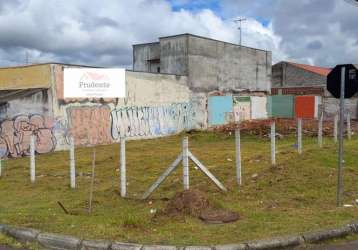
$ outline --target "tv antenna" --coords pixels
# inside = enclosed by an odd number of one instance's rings
[[[233,21],[236,23],[240,23],[239,24],[238,30],[240,31],[240,37],[239,44],[241,47],[242,43],[242,22],[248,20],[245,18],[239,18]]]

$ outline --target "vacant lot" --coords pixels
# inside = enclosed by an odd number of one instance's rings
[[[119,197],[119,145],[96,146],[96,171],[93,214],[87,215],[92,155],[92,148],[84,148],[76,149],[77,181],[77,189],[73,190],[69,188],[69,176],[68,152],[58,152],[37,157],[37,177],[35,185],[30,183],[29,172],[29,158],[13,159],[4,161],[3,176],[0,180],[0,223],[36,228],[44,231],[74,235],[80,237],[110,239],[121,241],[163,244],[213,244],[243,241],[336,226],[358,218],[358,205],[348,208],[336,208],[336,175],[337,149],[331,138],[324,138],[324,149],[319,149],[314,138],[304,138],[304,153],[301,157],[296,153],[294,136],[289,136],[277,141],[277,168],[270,167],[270,143],[266,137],[250,136],[242,136],[243,176],[243,186],[239,189],[236,184],[234,136],[226,133],[205,133],[197,132],[189,134],[189,148],[230,191],[223,194],[198,170],[191,163],[190,176],[191,187],[203,191],[216,206],[236,211],[241,214],[241,219],[235,223],[219,225],[208,225],[197,219],[189,217],[170,218],[163,216],[152,217],[160,212],[175,193],[182,190],[182,169],[178,168],[147,201],[138,200],[144,192],[180,153],[182,135],[158,139],[127,142],[127,158],[128,200]],[[346,166],[344,174],[345,193],[344,202],[352,205],[358,197],[358,137],[353,137],[352,141],[346,141]],[[66,215],[58,205],[58,201],[62,202],[67,209],[77,215]]]

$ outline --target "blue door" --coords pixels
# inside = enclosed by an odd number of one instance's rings
[[[230,113],[233,112],[233,103],[232,96],[210,96],[208,100],[208,116],[209,124],[210,126],[217,125],[222,125],[226,123],[226,118],[225,120],[226,113]]]

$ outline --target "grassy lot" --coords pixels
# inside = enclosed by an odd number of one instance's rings
[[[144,192],[176,157],[180,150],[182,135],[158,139],[127,142],[127,171],[129,199],[121,199],[118,193],[119,187],[119,144],[96,147],[96,173],[93,214],[89,216],[86,211],[89,195],[92,148],[81,148],[76,151],[78,188],[74,191],[69,188],[68,165],[68,152],[57,152],[37,157],[37,183],[31,185],[29,175],[29,158],[13,159],[4,162],[3,176],[0,180],[0,223],[36,228],[44,231],[74,235],[85,238],[97,238],[153,244],[214,244],[234,242],[276,236],[341,225],[358,218],[358,206],[351,208],[336,208],[336,175],[337,149],[330,138],[325,138],[324,149],[319,149],[316,143],[316,138],[304,138],[304,154],[300,157],[294,148],[295,138],[291,136],[278,141],[277,168],[270,167],[270,143],[268,139],[255,136],[242,136],[243,172],[243,185],[239,190],[236,184],[234,136],[226,134],[196,132],[189,134],[189,148],[230,191],[223,194],[198,170],[190,168],[190,187],[204,191],[215,205],[239,212],[243,218],[235,223],[220,225],[208,225],[197,219],[189,217],[175,219],[164,217],[154,220],[150,210],[154,208],[158,211],[166,206],[167,200],[183,189],[180,167],[147,201],[138,200]],[[345,194],[344,202],[351,204],[358,198],[358,137],[353,137],[352,141],[346,141],[346,166],[344,174]],[[66,215],[56,203],[60,200],[68,209],[78,215]],[[258,174],[258,178],[252,178],[253,174]]]

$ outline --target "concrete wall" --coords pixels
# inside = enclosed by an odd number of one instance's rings
[[[68,66],[53,64],[47,66],[51,69],[50,80],[50,85],[48,89],[7,90],[0,91],[0,97],[7,98],[11,93],[12,99],[7,100],[0,108],[0,157],[16,157],[28,155],[31,134],[36,136],[36,152],[40,154],[58,150],[68,149],[70,136],[74,137],[76,145],[85,146],[118,142],[122,135],[130,139],[143,139],[174,134],[185,130],[205,128],[207,126],[206,95],[199,93],[193,94],[186,85],[187,77],[165,74],[156,74],[130,71],[126,71],[126,98],[106,99],[64,99],[63,92],[63,68]]]
[[[209,39],[193,36],[189,36],[189,48],[188,52],[189,70],[189,86],[194,90],[209,92],[214,90],[227,91],[238,90],[261,91],[265,91],[269,92],[271,88],[271,52],[244,47]]]
[[[119,140],[122,135],[130,139],[141,139],[169,135],[196,128],[201,128],[206,126],[204,103],[206,103],[206,99],[202,96],[193,94],[185,84],[187,77],[164,74],[157,74],[127,71],[126,74],[126,98],[101,100],[75,99],[68,100],[63,98],[63,73],[62,66],[55,65],[55,71],[57,104],[55,110],[56,127],[55,132],[57,140],[57,145],[56,149],[63,149],[68,147],[69,136],[73,135],[77,145],[83,145],[106,144],[115,142]]]
[[[8,95],[13,91],[4,91],[0,91],[0,101],[1,101],[0,108],[0,120],[11,119],[12,117],[20,115],[24,113],[43,114],[49,114],[48,97],[48,89],[43,90],[37,90],[36,92],[31,90],[27,90],[19,96],[15,93],[8,100],[4,101],[4,98],[1,98],[4,92]]]
[[[268,118],[267,107],[267,97],[255,96],[251,96],[251,119],[266,119]]]
[[[31,135],[35,135],[35,144],[37,153],[47,153],[53,151],[56,145],[56,139],[52,131],[52,119],[50,107],[48,101],[48,90],[44,89],[36,90],[28,89],[23,91],[7,90],[0,91],[0,100],[2,100],[0,107],[0,157],[17,157],[30,155],[30,139]]]
[[[30,89],[45,88],[49,88],[51,83],[51,69],[49,63],[44,65],[38,65],[18,67],[8,68],[0,68],[0,90]]]
[[[160,72],[164,73],[189,76],[186,85],[196,92],[203,92],[208,93],[216,90],[229,92],[246,90],[253,91],[269,92],[271,88],[272,56],[271,52],[237,45],[189,34],[176,35],[178,36],[164,37],[160,38]],[[154,45],[150,43],[151,44],[134,46],[134,70],[147,71],[154,71],[155,69],[151,69],[148,60],[151,49]],[[157,49],[157,45],[155,42],[155,48]]]
[[[272,70],[272,87],[291,87],[310,86],[308,87],[321,86],[326,85],[326,77],[306,70],[286,62],[283,62],[273,65]]]
[[[208,99],[208,121],[210,126],[223,125],[228,123],[228,117],[227,119],[228,114],[232,114],[233,110],[233,98],[230,94],[225,96],[210,96]]]
[[[160,67],[160,63],[156,61],[160,59],[160,45],[158,41],[157,43],[143,44],[133,45],[133,70],[138,71],[147,72],[151,72],[156,73],[157,71],[157,67]]]
[[[324,119],[333,119],[335,115],[339,113],[339,99],[333,98],[328,98],[328,97],[323,99],[324,111]],[[349,99],[345,99],[345,106],[346,110],[345,115],[349,112],[351,116],[352,119],[358,119],[358,98],[354,97]]]
[[[46,153],[54,150],[56,143],[56,139],[52,132],[52,107],[48,100],[52,96],[48,88],[50,87],[52,79],[50,65],[37,65],[33,66],[28,66],[12,68],[0,68],[0,157],[17,157],[29,155],[30,136],[35,134],[35,144],[37,153]]]
[[[273,118],[294,118],[294,100],[295,100],[294,96],[290,95],[276,95],[274,96],[269,96],[268,98],[268,102],[267,106],[268,110],[268,117]]]
[[[188,37],[184,35],[185,36],[179,36],[160,38],[160,58],[161,72],[164,73],[180,75],[188,75],[188,60],[187,56],[188,52]]]

